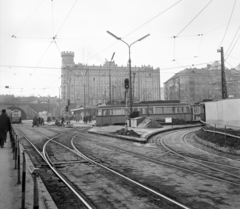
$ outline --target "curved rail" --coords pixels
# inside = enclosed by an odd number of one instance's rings
[[[179,169],[181,169],[181,170],[193,173],[210,178],[220,181],[224,181],[225,182],[227,181],[228,183],[240,185],[240,184],[238,184],[234,182],[229,181],[216,177],[201,173],[197,171],[192,170],[181,167],[180,166],[171,164],[161,161],[158,160],[156,161],[151,159],[151,162],[158,163],[169,166]],[[101,143],[95,142],[96,144],[100,144],[102,146],[109,148],[113,148],[118,150],[119,151],[126,153],[130,153],[135,155],[141,158],[145,159],[145,157],[143,157],[140,155],[136,153],[134,153],[121,149],[121,148],[109,145],[102,145]],[[202,160],[194,159],[196,158],[186,157],[183,155],[183,157],[191,159],[195,161],[200,161]],[[212,163],[209,161],[207,161],[207,163]],[[168,150],[168,149],[163,146],[164,148]],[[171,150],[168,151],[171,152]],[[233,167],[233,168],[237,169],[234,167]],[[236,177],[239,178],[239,176]],[[204,166],[206,167],[205,164]],[[200,162],[199,164],[201,164]],[[210,168],[212,168],[211,166]]]
[[[46,151],[46,145],[51,141],[55,142],[54,139],[59,136],[65,133],[62,133],[52,138],[50,138],[41,133],[41,135],[48,139],[47,143],[46,141],[43,147],[43,151],[41,153],[35,146],[24,133],[20,130],[19,130],[24,137],[31,145],[37,152],[47,164],[52,171],[59,177],[70,190],[81,200],[88,209],[93,209],[93,207],[88,204],[84,199],[84,198],[80,196],[78,192],[67,182],[65,178],[63,178],[61,174],[58,173],[58,172],[52,165],[48,158],[45,149]]]
[[[159,196],[179,206],[184,209],[190,209],[190,208],[168,197],[160,193],[159,193],[152,189],[148,187],[143,185],[144,184],[138,183],[138,182],[131,179],[126,176],[123,175],[113,170],[112,169],[105,166],[91,159],[79,151],[75,146],[73,141],[76,136],[72,138],[71,142],[72,146],[74,149],[76,154],[92,163],[97,165],[109,171],[134,184],[149,191],[154,194]]]
[[[162,146],[170,152],[176,155],[185,159],[190,159],[194,161],[198,164],[202,166],[210,169],[213,170],[223,173],[236,178],[240,179],[240,177],[231,173],[225,171],[219,170],[221,169],[214,168],[210,166],[204,164],[198,161],[200,161],[205,162],[213,164],[217,164],[218,163],[213,163],[209,161],[202,160],[187,156],[185,156],[179,153],[172,149],[168,146],[165,144],[164,139],[160,139],[162,140],[160,142]],[[219,180],[233,184],[238,185],[240,185],[240,183],[237,183],[226,180],[219,178],[204,174],[204,176],[206,176]],[[221,166],[225,166],[226,165],[218,164]],[[185,136],[190,133],[188,133],[183,136]],[[234,166],[233,168],[235,168]]]

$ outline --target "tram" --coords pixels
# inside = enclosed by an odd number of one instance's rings
[[[176,100],[172,101],[166,101],[155,101],[147,102],[133,103],[133,112],[137,112],[138,117],[150,117],[165,121],[166,118],[179,119],[189,122],[193,120],[192,108],[190,104],[186,103],[180,103],[180,102]],[[96,124],[96,126],[125,124],[126,116],[126,107],[123,103],[122,105],[100,105],[97,107]],[[128,112],[127,115],[129,114]]]
[[[82,107],[74,109],[71,109],[70,111],[72,115],[81,117],[81,118],[85,115],[92,115],[94,120],[95,120],[96,115],[97,111],[97,110],[96,106],[85,106],[87,107]]]
[[[16,109],[16,110],[11,111],[11,116],[9,114],[9,117],[11,117],[11,121],[13,123],[19,123],[19,120],[21,116],[21,111]]]

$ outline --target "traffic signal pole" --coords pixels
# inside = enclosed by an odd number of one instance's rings
[[[126,88],[125,93],[125,98],[126,104],[125,117],[125,129],[126,133],[128,129],[128,122],[127,124],[128,117],[128,113],[127,100],[127,94],[128,90]]]

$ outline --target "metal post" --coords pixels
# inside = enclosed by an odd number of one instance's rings
[[[215,137],[216,125],[215,123],[214,130],[214,135]]]
[[[130,101],[129,100],[130,105],[130,115],[132,113],[132,83],[131,68],[131,57],[130,59],[131,54],[130,50],[130,46],[128,46],[129,48],[129,84],[130,82],[129,86],[129,90],[130,90],[129,95],[129,99]],[[131,123],[130,121],[130,125],[131,127]],[[129,119],[130,117],[130,116],[129,114]]]
[[[21,182],[20,177],[21,177],[20,170],[20,147],[19,143],[20,143],[18,138],[17,143],[17,150],[18,158],[17,156],[18,166],[18,184],[22,183]]]
[[[15,146],[14,152],[15,162],[15,169],[17,169],[17,143],[16,143],[18,140],[16,135]]]
[[[25,152],[24,149],[22,154],[23,156],[23,161],[22,176],[22,204],[21,206],[23,206],[20,208],[25,209],[25,201],[26,193],[25,195],[26,185],[26,161],[25,156]]]
[[[127,133],[128,127],[127,121],[128,119],[127,106],[127,92],[128,92],[126,88],[125,93],[126,106],[125,115],[125,119],[126,123],[125,126],[125,130]]]
[[[33,207],[33,209],[39,209],[39,196],[38,191],[37,178],[39,175],[37,171],[39,169],[34,169],[33,174],[32,172],[33,182],[34,189],[33,187],[34,192]]]

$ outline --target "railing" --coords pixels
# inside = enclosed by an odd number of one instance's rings
[[[202,128],[203,131],[213,133],[215,136],[216,132],[218,134],[224,135],[226,140],[227,136],[235,138],[240,139],[240,135],[238,135],[227,133],[230,132],[231,127],[232,128],[238,128],[240,133],[240,127],[230,126],[228,125],[227,127],[225,124],[224,128],[224,132],[221,131],[216,128],[216,126],[219,124],[209,124],[205,122],[200,119],[200,122],[205,125],[205,126],[213,129],[214,130],[210,130],[206,128],[205,129],[203,125]],[[229,127],[230,129],[228,129]]]
[[[12,131],[10,134],[11,142],[11,146],[13,155],[13,159],[15,162],[15,169],[17,169],[17,184],[21,184],[22,182],[22,194],[21,209],[25,209],[26,208],[25,205],[26,193],[25,195],[26,187],[26,175],[27,165],[26,161],[25,150],[20,148],[20,140],[16,131],[12,127]],[[32,175],[34,187],[33,185],[33,209],[39,209],[39,198],[37,180],[38,175],[39,177],[37,170],[35,169],[32,170],[28,169]],[[21,178],[21,159],[22,161],[22,181]],[[21,154],[22,152],[22,160],[21,157],[20,152]]]

